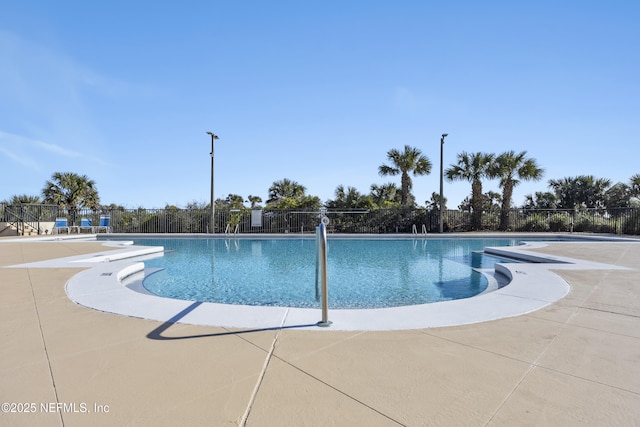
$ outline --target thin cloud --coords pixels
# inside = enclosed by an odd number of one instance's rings
[[[38,158],[43,158],[49,155],[42,152],[51,153],[59,157],[72,158],[83,158],[92,159],[78,152],[53,143],[49,143],[6,132],[0,131],[0,153],[13,162],[21,166],[37,170],[40,170],[39,163]]]
[[[51,114],[58,114],[69,108],[81,109],[85,107],[85,99],[91,92],[109,96],[126,95],[130,88],[125,84],[107,77],[79,62],[62,51],[25,39],[18,35],[0,29],[0,52],[7,61],[0,70],[0,85],[8,98],[25,108],[29,108]]]
[[[101,135],[90,101],[96,97],[126,97],[135,89],[128,85],[104,76],[72,58],[63,51],[30,40],[0,29],[0,55],[6,59],[6,66],[0,67],[0,91],[3,95],[3,103],[0,107],[0,129],[13,127],[13,133],[0,131],[0,145],[3,149],[1,155],[20,168],[42,169],[56,160],[82,159],[95,164],[108,165],[99,155]]]
[[[27,167],[31,169],[38,170],[39,168],[38,163],[31,154],[33,151],[27,146],[32,146],[27,139],[20,136],[0,131],[0,152],[7,158],[14,163],[22,167]]]
[[[4,147],[0,146],[0,153],[2,154],[10,160],[19,165],[25,167],[36,170],[40,169],[39,168],[37,162],[33,159],[27,156],[13,152]]]
[[[59,146],[55,144],[46,143],[41,141],[33,141],[32,144],[37,147],[39,147],[47,151],[66,157],[74,158],[83,156],[81,154],[75,151],[64,148]]]

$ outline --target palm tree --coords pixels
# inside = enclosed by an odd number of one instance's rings
[[[524,209],[543,210],[553,210],[557,209],[557,198],[555,194],[551,192],[542,192],[538,191],[533,195],[529,194],[525,196],[525,202],[523,206]]]
[[[605,198],[605,192],[611,185],[611,180],[603,178],[596,178],[591,175],[582,175],[575,177],[567,177],[557,180],[549,180],[549,185],[554,191],[558,200],[558,208],[563,209],[592,208],[601,208],[606,205]]]
[[[463,152],[458,155],[458,165],[452,165],[444,171],[448,181],[463,180],[471,182],[472,188],[472,196],[471,200],[472,210],[472,230],[479,230],[481,227],[483,198],[482,189],[482,178],[493,178],[493,164],[495,157],[494,155],[480,152],[472,153]]]
[[[339,185],[335,191],[335,199],[327,201],[326,207],[332,209],[355,209],[372,208],[372,201],[370,196],[361,194],[355,187],[348,186],[346,189],[343,185]]]
[[[291,198],[295,198],[299,197],[304,196],[306,189],[303,185],[300,184],[295,181],[286,178],[279,181],[275,181],[269,189],[269,198],[266,203],[271,204],[278,201],[282,199]]]
[[[239,209],[244,208],[243,203],[244,203],[244,199],[241,195],[235,194],[230,194],[226,197],[225,202],[225,204],[231,209]]]
[[[413,197],[411,193],[412,185],[412,180],[408,173],[413,173],[414,176],[421,175],[428,175],[431,171],[432,165],[429,159],[421,153],[419,149],[405,145],[403,153],[394,148],[388,151],[387,156],[388,160],[392,163],[392,167],[384,164],[379,167],[379,174],[382,176],[401,174],[401,202],[402,206],[409,206],[413,204]]]
[[[262,202],[262,198],[258,196],[249,195],[248,198],[248,199],[251,204],[251,209],[259,209],[261,208],[259,204]]]
[[[377,207],[381,208],[385,208],[397,206],[400,204],[400,192],[395,183],[381,184],[383,185],[372,184],[370,187],[370,196],[373,202]]]
[[[427,210],[438,213],[447,209],[447,198],[443,196],[442,205],[442,210],[440,208],[440,194],[432,191],[431,199],[424,202],[425,203]]]
[[[358,193],[355,187],[348,186],[346,191],[344,185],[339,185],[334,192],[335,196],[335,199],[327,201],[324,205],[328,208],[341,208],[343,209],[348,207],[350,197],[352,199]]]
[[[16,195],[12,196],[8,202],[3,202],[12,206],[17,206],[23,204],[40,204],[42,199],[38,196],[23,194],[21,195]]]
[[[321,205],[320,199],[316,196],[305,195],[306,188],[302,185],[294,181],[285,178],[283,180],[274,182],[269,189],[269,198],[267,201],[267,207],[279,209],[318,209]]]
[[[47,181],[42,191],[45,203],[55,204],[69,212],[71,225],[75,222],[75,218],[78,210],[85,208],[90,208],[94,210],[99,209],[99,198],[95,183],[85,175],[81,175],[70,172],[57,172],[52,175],[51,181]]]
[[[509,226],[509,213],[511,206],[513,190],[521,181],[540,180],[544,174],[544,170],[538,166],[535,159],[526,158],[527,151],[523,151],[517,154],[513,151],[509,151],[501,154],[495,160],[493,174],[500,178],[499,186],[502,188],[502,204],[500,216],[500,230],[507,230]]]
[[[502,195],[493,191],[489,191],[483,194],[483,212],[487,212],[492,213],[496,212],[500,207],[502,203]]]
[[[582,179],[583,191],[586,208],[604,208],[606,205],[606,190],[611,187],[612,183],[610,179],[606,178],[596,178],[592,176],[583,176]]]
[[[633,197],[640,198],[640,174],[635,174],[630,178],[630,182],[629,184],[631,191],[632,198]]]
[[[631,206],[631,188],[623,183],[619,182],[609,188],[605,193],[605,202],[607,211],[614,217],[619,216],[623,213],[625,209]]]
[[[565,177],[560,179],[552,179],[548,181],[548,186],[552,189],[557,201],[557,207],[560,209],[573,209],[578,207],[576,186],[575,183],[575,178],[569,177]]]

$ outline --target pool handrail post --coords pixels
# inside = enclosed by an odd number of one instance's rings
[[[321,222],[317,229],[318,233],[318,247],[317,256],[320,266],[319,271],[320,269],[322,292],[322,320],[316,326],[325,327],[331,326],[332,322],[328,320],[328,304],[327,281],[327,250],[326,227],[325,223]]]
[[[319,275],[320,261],[319,250],[320,252],[320,239],[319,226],[316,226],[316,242],[315,277],[315,295],[316,301],[320,301]]]

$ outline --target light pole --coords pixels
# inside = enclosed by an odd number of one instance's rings
[[[210,196],[211,210],[210,231],[211,235],[215,233],[215,215],[214,192],[214,143],[216,139],[220,138],[212,132],[208,131],[207,134],[211,135],[211,186]]]
[[[443,234],[443,207],[444,203],[443,188],[443,152],[444,140],[448,135],[447,133],[443,133],[440,140],[441,144],[440,151],[440,183],[439,216],[439,232]]]

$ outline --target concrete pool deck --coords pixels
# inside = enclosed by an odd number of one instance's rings
[[[111,249],[104,252],[9,266],[11,268],[88,268],[70,279],[65,286],[68,297],[77,304],[103,312],[165,322],[247,329],[287,328],[325,330],[330,328],[318,328],[316,324],[321,317],[321,310],[314,308],[304,308],[234,305],[189,301],[160,297],[147,291],[142,284],[143,279],[156,269],[146,270],[143,260],[163,256],[163,246],[135,246],[132,240],[104,240],[103,244]],[[569,284],[551,270],[580,270],[619,269],[624,267],[581,260],[576,260],[550,255],[544,258],[529,251],[547,243],[532,241],[525,245],[484,249],[500,256],[535,261],[530,263],[500,263],[493,269],[482,269],[492,288],[475,297],[416,305],[371,309],[331,309],[329,319],[332,323],[330,329],[340,331],[400,330],[462,325],[516,316],[535,311],[559,300],[569,292]],[[430,237],[417,239],[403,235],[399,237],[429,246]],[[509,286],[500,287],[495,277],[496,270],[502,275],[501,281],[509,281]],[[371,238],[371,235],[335,235],[334,238]],[[264,239],[263,235],[243,235],[243,239],[249,237]],[[456,234],[454,240],[468,240]],[[398,239],[399,235],[385,235]],[[129,236],[116,235],[121,239]],[[271,235],[267,239],[279,238]],[[216,237],[228,241],[226,237]]]
[[[107,314],[74,304],[65,294],[65,283],[86,267],[0,268],[0,370],[2,377],[0,384],[0,425],[246,425],[250,426],[349,425],[388,426],[397,425],[638,425],[640,411],[640,244],[617,242],[557,242],[531,251],[623,267],[619,269],[554,269],[570,286],[569,294],[553,304],[520,316],[461,326],[389,331],[311,331],[294,328],[245,330],[154,321]],[[115,250],[96,242],[40,242],[0,239],[0,267]]]

